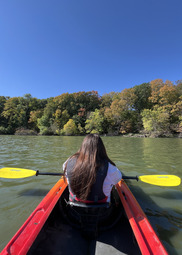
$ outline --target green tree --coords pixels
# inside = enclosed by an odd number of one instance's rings
[[[104,121],[104,117],[103,117],[98,109],[96,109],[93,113],[92,111],[89,117],[86,121],[86,123],[85,128],[87,133],[95,133],[102,134],[104,131],[104,126],[103,128]]]
[[[134,92],[134,89],[124,89],[119,95],[119,97],[113,101],[110,107],[111,108],[106,108],[105,111],[104,115],[107,121],[111,126],[107,132],[117,134],[122,133],[135,132],[136,130],[136,116],[137,116],[134,110],[134,104],[136,100],[136,96]]]
[[[142,113],[142,118],[143,124],[145,131],[150,132],[159,132],[162,134],[169,132],[170,122],[170,115],[168,111],[167,113],[167,110],[160,106],[157,105],[153,108],[155,109],[144,109]]]
[[[144,84],[134,86],[134,93],[136,96],[135,100],[134,101],[134,109],[138,112],[140,113],[143,109],[150,109],[152,107],[152,103],[149,101],[149,97],[151,97],[151,88],[150,83],[142,83]]]
[[[0,96],[0,127],[2,127],[2,131],[3,130],[5,130],[3,128],[6,128],[7,126],[7,122],[5,118],[2,114],[4,110],[5,104],[7,100],[7,98],[3,96]]]
[[[59,109],[58,108],[53,116],[55,117],[54,122],[58,127],[60,129],[64,128],[63,127],[68,121],[70,117],[70,115],[69,115],[67,110],[60,111],[62,110]]]
[[[5,102],[4,107],[2,114],[2,117],[5,118],[6,121],[8,126],[12,133],[16,130],[15,129],[19,127],[19,112],[17,108],[17,106],[19,103],[19,98],[17,97],[12,97],[14,98],[10,98]]]
[[[76,125],[73,119],[69,119],[69,121],[65,124],[63,128],[62,133],[65,135],[71,136],[72,135],[76,135],[78,134],[78,130]]]
[[[35,130],[35,131],[39,131],[38,124],[38,119],[40,119],[42,117],[43,113],[43,111],[41,110],[37,110],[35,111],[31,111],[30,113],[30,117],[28,122],[29,126],[29,128]]]
[[[171,129],[173,132],[182,133],[182,94],[180,98],[179,96],[179,101],[175,104],[172,105],[170,113],[171,113],[172,117],[171,125]]]
[[[85,110],[85,114],[86,114],[91,111],[93,111],[96,109],[94,108],[99,108],[100,104],[100,98],[97,91],[92,91],[90,92],[80,92],[69,94],[70,93],[65,93],[61,95],[54,98],[54,100],[58,105],[58,107],[61,111],[66,110],[71,117],[77,114],[81,108],[84,108]]]
[[[42,117],[37,120],[37,125],[40,131],[40,134],[45,135],[50,135],[57,134],[57,131],[58,127],[56,123],[54,123],[55,117],[55,115],[54,117],[57,107],[57,105],[53,98],[49,98],[47,103],[44,109],[44,111]]]

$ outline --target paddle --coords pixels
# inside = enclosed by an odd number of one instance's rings
[[[139,180],[143,182],[148,183],[153,185],[164,186],[176,186],[180,185],[181,181],[181,180],[178,176],[172,175],[143,175],[141,176],[124,176],[121,178],[126,179],[134,179],[138,181]],[[26,169],[16,168],[3,168],[1,169],[0,170],[0,178],[8,178],[12,179],[23,178],[34,176],[43,175],[62,176],[63,176],[63,173],[54,173],[46,172],[42,173],[38,171]]]

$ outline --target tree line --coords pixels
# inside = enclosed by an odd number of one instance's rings
[[[27,94],[22,97],[10,97],[0,96],[0,134],[25,134],[58,135],[83,135],[89,133],[94,133],[110,135],[123,135],[131,133],[136,133],[153,136],[167,136],[182,133],[182,80],[178,80],[175,84],[169,80],[155,79],[153,81],[122,90],[121,92],[112,92],[99,96],[97,91],[70,93],[65,93],[58,96],[45,99],[38,99]]]

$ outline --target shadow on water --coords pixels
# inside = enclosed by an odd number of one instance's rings
[[[160,197],[165,199],[169,199],[174,200],[172,199],[178,200],[182,200],[182,192],[176,191],[164,191],[166,192],[162,192],[155,194],[157,193],[150,193],[150,195]]]
[[[23,196],[37,196],[42,197],[46,196],[46,194],[51,190],[47,189],[27,189],[25,190],[24,190],[18,193],[18,195]]]
[[[173,210],[170,208],[166,208],[164,209],[157,205],[154,200],[139,187],[130,185],[130,180],[126,183],[129,184],[130,189],[137,199],[138,202],[148,218],[152,226],[156,232],[159,238],[162,242],[169,253],[169,254],[178,255],[178,254],[174,246],[171,241],[172,237],[176,235],[182,227],[182,212],[179,210]],[[168,191],[157,194],[156,196],[160,196],[165,198],[174,199],[174,196],[178,198],[178,199],[182,199],[182,195],[181,192],[172,192],[171,191],[170,196]]]

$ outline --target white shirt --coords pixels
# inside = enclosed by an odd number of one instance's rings
[[[107,197],[107,202],[110,202],[110,196],[113,185],[117,184],[122,178],[122,174],[118,168],[110,163],[108,163],[108,169],[106,177],[103,184],[103,192],[108,198]],[[63,169],[64,171],[65,167],[67,160],[63,165]],[[67,171],[66,174],[66,178],[69,185],[69,182],[67,176]]]
[[[113,165],[110,162],[108,165],[108,171],[105,179],[103,185],[103,190],[104,194],[108,197],[107,202],[110,202],[110,196],[113,185],[117,184],[122,178],[122,174],[117,167]]]

